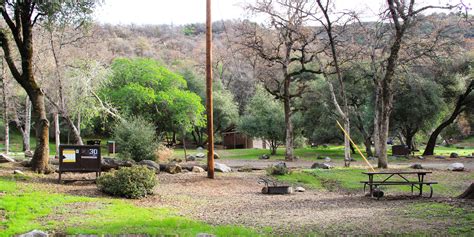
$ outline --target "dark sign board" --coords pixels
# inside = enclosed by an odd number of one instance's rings
[[[60,145],[59,150],[59,182],[61,182],[61,174],[64,172],[96,172],[96,176],[100,175],[101,167],[101,159],[100,146],[94,145]]]

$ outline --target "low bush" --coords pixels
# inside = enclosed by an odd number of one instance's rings
[[[155,172],[149,169],[145,166],[133,166],[131,167],[125,167],[120,169],[103,175],[98,178],[97,183],[98,188],[105,193],[113,196],[117,196],[129,198],[141,198],[153,193],[153,188],[157,183],[155,175]]]
[[[115,127],[113,132],[114,138],[120,149],[118,156],[123,159],[132,159],[137,162],[144,160],[155,160],[155,156],[154,152],[158,146],[158,144],[155,139],[156,138],[155,127],[153,124],[140,117],[136,117],[128,120],[123,120],[118,123]]]

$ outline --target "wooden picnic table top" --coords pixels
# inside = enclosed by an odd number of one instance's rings
[[[369,175],[382,174],[388,175],[395,174],[424,174],[433,173],[430,171],[383,171],[379,172],[363,172],[361,173]]]

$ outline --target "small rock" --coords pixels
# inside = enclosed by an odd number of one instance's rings
[[[422,156],[417,156],[418,159],[422,160],[426,159]]]
[[[423,169],[422,165],[420,164],[414,164],[410,166],[410,168],[417,169]]]
[[[216,236],[211,234],[205,233],[199,233],[195,236],[198,237],[214,237]]]
[[[445,159],[445,157],[443,156],[435,156],[436,159]]]
[[[226,173],[230,172],[233,170],[230,167],[224,164],[218,163],[216,162],[214,167],[215,171]]]
[[[314,163],[311,167],[311,169],[328,169],[332,168],[332,166],[328,164],[324,163],[316,163],[318,162]]]
[[[464,165],[461,163],[452,163],[454,164],[450,164],[448,167],[448,170],[455,171],[463,171],[464,169]]]
[[[49,235],[45,232],[38,230],[33,230],[29,232],[24,234],[18,235],[18,237],[48,237]]]
[[[197,173],[202,173],[206,171],[202,168],[198,166],[193,166],[192,168],[192,172]]]
[[[454,152],[450,154],[450,158],[459,158],[459,154],[458,154]]]
[[[166,172],[171,174],[175,174],[183,172],[182,171],[182,167],[178,164],[175,163],[171,163],[167,165],[165,169]]]
[[[218,153],[214,153],[214,159],[220,159],[220,155]]]
[[[22,171],[18,170],[14,170],[13,174],[25,175]]]
[[[187,161],[195,161],[196,159],[196,157],[192,155],[188,155],[186,158]]]
[[[266,154],[262,155],[258,158],[264,160],[270,159],[270,156]]]
[[[194,156],[196,156],[196,158],[203,159],[201,158],[205,158],[205,154],[203,153],[198,153]]]
[[[293,190],[296,192],[305,192],[306,190],[302,187],[297,187]]]
[[[143,160],[137,163],[140,165],[143,165],[150,169],[155,171],[155,174],[159,174],[160,172],[160,168],[159,164],[158,164],[155,162],[151,160]]]
[[[9,157],[8,156],[4,154],[0,154],[0,163],[2,163],[15,162],[15,160],[13,158]]]
[[[331,158],[327,157],[325,157],[324,161],[327,162],[331,162]]]

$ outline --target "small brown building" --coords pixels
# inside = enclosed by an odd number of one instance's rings
[[[222,136],[223,140],[222,143],[224,147],[224,149],[238,149],[259,148],[265,148],[265,143],[260,139],[258,139],[252,138],[244,134],[237,131],[236,130],[235,126],[232,126],[222,132]]]

